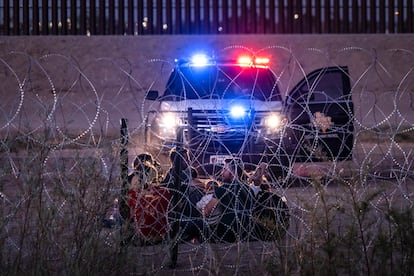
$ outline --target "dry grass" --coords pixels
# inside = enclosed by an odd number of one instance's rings
[[[201,244],[179,243],[178,266],[174,269],[169,268],[169,241],[153,246],[120,245],[123,228],[116,227],[111,229],[102,228],[97,218],[107,216],[113,205],[113,199],[120,196],[121,184],[119,177],[118,143],[112,141],[98,148],[90,146],[77,150],[64,151],[54,150],[46,136],[19,140],[19,150],[12,152],[4,150],[1,157],[0,189],[1,193],[0,248],[0,261],[3,273],[8,275],[33,274],[102,274],[106,275],[127,274],[191,275],[195,274],[216,275],[252,274],[277,275],[308,274],[321,275],[344,274],[386,275],[390,274],[412,274],[414,265],[414,223],[412,209],[412,195],[414,182],[411,174],[389,180],[377,178],[368,170],[357,170],[346,178],[336,175],[326,178],[309,178],[306,186],[277,187],[276,191],[287,198],[291,214],[290,228],[283,239],[273,242],[249,242],[230,244]],[[13,148],[13,141],[3,142],[3,149]]]

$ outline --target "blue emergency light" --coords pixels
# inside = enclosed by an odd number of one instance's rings
[[[236,106],[231,107],[230,112],[230,116],[235,119],[239,119],[245,117],[247,113],[247,111],[245,107],[238,105],[234,105]]]

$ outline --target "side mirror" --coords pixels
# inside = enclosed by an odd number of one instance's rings
[[[149,90],[146,95],[145,98],[146,100],[150,100],[154,101],[158,99],[158,91],[156,90]]]

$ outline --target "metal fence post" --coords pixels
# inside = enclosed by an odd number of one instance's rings
[[[180,195],[181,177],[180,179],[181,171],[181,158],[180,154],[183,144],[183,134],[184,128],[180,127],[177,130],[177,140],[176,151],[177,153],[173,161],[173,171],[174,181],[173,188],[171,191],[171,196],[172,210],[170,210],[172,216],[172,220],[170,242],[170,254],[171,260],[170,267],[172,268],[176,267],[178,255],[178,240],[180,224],[179,221],[179,215],[181,211],[180,202]]]
[[[129,207],[127,203],[128,181],[128,151],[127,147],[129,138],[128,137],[127,119],[123,118],[121,119],[120,138],[120,142],[121,146],[120,153],[120,158],[121,180],[121,197],[119,202],[120,206],[120,213],[124,221],[128,220],[129,214]]]

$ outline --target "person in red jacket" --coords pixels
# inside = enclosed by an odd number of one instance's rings
[[[135,232],[141,243],[152,244],[162,241],[168,233],[169,229],[167,218],[170,198],[170,193],[168,189],[159,185],[158,178],[158,171],[151,162],[143,161],[143,163],[138,166],[134,166],[134,171],[130,176],[130,187],[128,193],[128,204],[130,208],[130,214]]]

